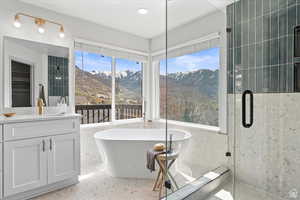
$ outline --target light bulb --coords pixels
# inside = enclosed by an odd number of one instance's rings
[[[17,16],[16,14],[14,22],[14,26],[17,28],[20,28],[21,26],[20,18],[18,14]]]
[[[16,28],[20,28],[21,27],[21,23],[18,21],[16,21],[15,20],[14,25]]]
[[[66,37],[65,36],[65,34],[61,32],[60,34],[59,32],[59,37],[62,38]]]
[[[66,37],[65,36],[64,29],[62,25],[60,28],[60,30],[59,37],[62,38]]]
[[[38,32],[42,34],[45,32],[45,29],[41,26],[38,27]]]

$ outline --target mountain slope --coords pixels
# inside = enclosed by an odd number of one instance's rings
[[[161,104],[160,105],[161,117],[166,117],[166,107],[165,103],[167,98],[168,106],[168,119],[180,121],[190,122],[203,124],[217,126],[218,124],[218,70],[214,71],[210,70],[198,70],[193,72],[183,73],[177,73],[169,74],[167,81],[168,87],[166,90],[166,77],[161,75],[160,82],[161,82],[160,97]]]
[[[104,103],[111,104],[112,80],[111,73],[107,72],[95,72],[97,71],[90,72],[84,71],[77,67],[76,68],[76,104],[80,105],[87,104],[95,104]],[[122,104],[131,103],[141,103],[142,100],[141,95],[141,88],[142,74],[139,70],[138,72],[127,71],[116,73],[116,103]]]

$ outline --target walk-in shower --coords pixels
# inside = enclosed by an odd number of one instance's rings
[[[210,131],[210,135],[206,137],[201,131],[204,140],[197,141],[200,149],[205,143],[211,145],[192,158],[198,160],[203,168],[202,176],[207,166],[225,166],[229,168],[232,174],[232,179],[228,179],[211,197],[224,200],[231,199],[239,200],[300,199],[298,194],[300,190],[300,150],[299,146],[300,142],[299,104],[300,56],[299,51],[300,1],[294,0],[242,0],[222,1],[208,0],[206,7],[198,7],[199,12],[208,11],[205,16],[182,26],[182,30],[167,30],[167,45],[168,59],[181,55],[174,47],[175,42],[182,41],[188,35],[197,45],[186,49],[182,48],[181,52],[192,52],[201,47],[205,48],[218,47],[220,52],[220,60],[218,72],[218,127],[216,136]],[[194,12],[189,6],[183,7],[180,13],[171,6],[175,2],[171,0],[168,4],[168,21],[171,25],[173,20],[178,20],[183,13],[191,16]],[[166,68],[169,73],[173,63],[166,62]],[[190,166],[191,178],[196,173],[194,168]],[[167,90],[171,92],[173,85],[169,82]],[[185,3],[197,6],[195,2],[189,1]],[[178,12],[178,18],[174,17],[174,12]],[[227,195],[220,195],[220,190]],[[216,159],[218,163],[209,161]],[[212,37],[215,32],[217,37]],[[190,56],[190,61],[195,57]],[[167,126],[171,126],[167,121]],[[199,66],[203,67],[201,62]]]

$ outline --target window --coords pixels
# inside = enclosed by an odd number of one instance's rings
[[[75,94],[76,112],[83,114],[82,123],[93,123],[106,122],[111,121],[112,89],[112,58],[98,54],[81,51],[75,51],[75,63],[76,67],[75,78]]]
[[[116,59],[116,67],[115,88],[115,92],[116,96],[115,100],[116,106],[116,119],[120,119],[141,118],[142,116],[142,65],[140,62],[132,61],[125,59]]]
[[[219,108],[218,101],[219,67],[219,48],[213,48],[178,57],[168,59],[167,61],[162,61],[160,63],[161,68],[160,77],[160,114],[161,118],[165,118],[166,110],[165,106],[167,105],[168,119],[185,122],[189,122],[213,126],[218,126],[218,112]],[[168,73],[166,77],[166,69],[165,71],[166,62],[168,65]],[[167,84],[167,90],[166,87],[166,82]]]
[[[76,51],[75,54],[76,73],[75,78],[76,82],[75,91],[76,112],[83,115],[82,124],[93,123],[108,122],[114,119],[119,120],[123,119],[140,118],[142,117],[142,63],[119,58],[110,57],[84,51]]]
[[[85,52],[76,51],[75,56],[76,54],[76,105],[81,104],[87,105],[100,104],[111,104],[112,100],[111,96],[112,94],[112,90],[111,63],[112,57],[107,57],[97,54]]]

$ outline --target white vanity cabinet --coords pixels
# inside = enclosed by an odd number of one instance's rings
[[[80,151],[79,120],[78,116],[73,118],[25,122],[17,123],[8,123],[3,125],[3,185],[3,195],[4,199],[26,199],[40,193],[44,193],[53,190],[55,187],[59,189],[59,185],[63,182],[70,179],[78,181],[78,177],[80,170]],[[62,184],[62,188],[67,185]]]
[[[14,194],[43,186],[47,184],[47,153],[45,149],[45,138],[35,138],[23,140],[6,142],[4,146],[4,196],[8,196]]]
[[[72,177],[78,174],[79,170],[80,161],[79,152],[79,134],[68,134],[62,135],[54,136],[49,139],[49,143],[48,166],[48,183],[52,183],[64,180]]]

